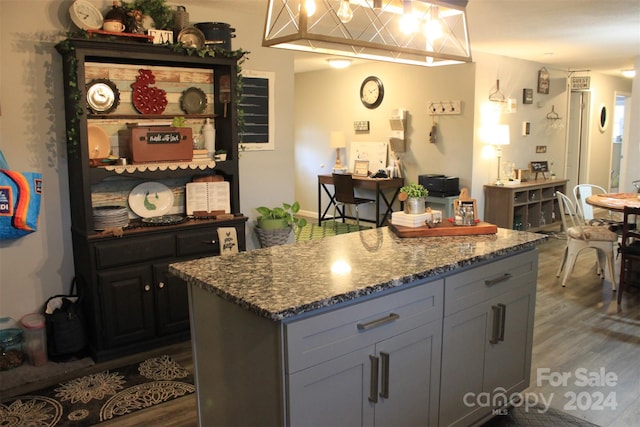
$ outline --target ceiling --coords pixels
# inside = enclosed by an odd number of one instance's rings
[[[635,58],[640,56],[640,1],[636,0],[469,0],[467,7],[469,34],[472,51],[483,52],[537,62],[552,68],[567,70],[586,70],[619,76],[621,70],[633,68]],[[302,72],[328,68],[325,55],[302,53],[296,53],[295,72]]]

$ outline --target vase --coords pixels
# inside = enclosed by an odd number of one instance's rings
[[[408,214],[421,214],[425,212],[426,208],[425,209],[426,201],[426,197],[409,197],[405,202],[404,212]]]

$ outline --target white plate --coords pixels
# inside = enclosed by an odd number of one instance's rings
[[[128,198],[129,206],[134,213],[143,218],[147,218],[165,215],[170,211],[173,205],[174,199],[171,189],[163,184],[156,182],[145,182],[132,189]]]

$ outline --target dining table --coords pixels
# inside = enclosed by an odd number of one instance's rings
[[[618,212],[623,212],[625,206],[637,208],[640,208],[640,193],[601,193],[588,196],[585,201],[590,205]]]

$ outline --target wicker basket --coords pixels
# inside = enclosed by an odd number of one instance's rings
[[[292,227],[290,227],[279,229],[263,229],[256,227],[255,229],[260,245],[264,248],[287,243]]]

